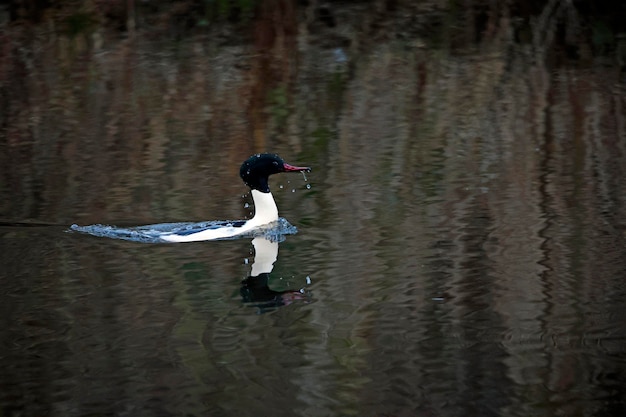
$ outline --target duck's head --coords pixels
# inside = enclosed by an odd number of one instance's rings
[[[305,167],[293,166],[284,162],[284,160],[275,154],[262,153],[264,154],[256,154],[247,159],[242,165],[240,169],[240,175],[245,184],[249,186],[251,189],[260,191],[264,193],[269,193],[270,191],[268,183],[268,179],[270,175],[283,172],[307,172],[311,171],[311,167]]]

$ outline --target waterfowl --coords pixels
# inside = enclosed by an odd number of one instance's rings
[[[212,222],[205,230],[198,230],[194,228],[187,230],[181,230],[162,235],[160,239],[170,242],[187,242],[220,239],[233,237],[245,234],[256,228],[272,223],[279,219],[277,206],[269,187],[269,175],[286,172],[309,172],[312,168],[289,165],[277,154],[263,153],[253,155],[243,162],[240,169],[240,176],[246,185],[250,187],[255,209],[254,217],[248,220],[217,222]]]
[[[296,229],[283,218],[279,218],[276,204],[270,190],[268,181],[270,175],[285,172],[308,172],[312,168],[295,166],[288,164],[276,154],[262,153],[252,156],[242,163],[240,170],[240,175],[245,184],[250,187],[255,209],[254,217],[248,220],[165,223],[131,227],[120,227],[97,224],[85,226],[71,225],[70,230],[95,236],[149,243],[168,242],[188,242],[223,239],[252,236],[259,234],[264,234],[270,239],[279,239],[286,234],[295,233]]]

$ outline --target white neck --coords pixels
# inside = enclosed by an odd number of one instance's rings
[[[255,207],[255,215],[248,223],[254,226],[264,225],[278,220],[278,210],[271,192],[265,193],[255,190],[251,190],[252,195]]]

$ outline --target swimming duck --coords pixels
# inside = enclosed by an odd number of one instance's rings
[[[276,154],[263,153],[254,155],[242,163],[240,170],[240,175],[245,184],[250,187],[255,209],[255,213],[252,219],[236,221],[212,222],[205,230],[199,230],[192,228],[188,230],[178,231],[159,236],[161,239],[170,242],[187,242],[220,239],[233,237],[245,234],[259,227],[274,222],[279,219],[277,206],[270,190],[268,181],[270,175],[285,172],[310,172],[311,168],[290,165]]]
[[[268,238],[278,239],[285,234],[295,233],[295,228],[284,219],[278,217],[278,209],[269,188],[268,179],[270,175],[283,172],[301,172],[310,171],[310,167],[301,167],[288,164],[276,154],[263,153],[254,155],[244,161],[240,169],[240,175],[246,185],[250,187],[255,207],[255,215],[249,220],[165,223],[131,227],[121,227],[98,224],[85,226],[72,225],[69,230],[97,236],[140,242],[152,243],[165,242],[188,242],[245,237],[258,234],[269,234]]]

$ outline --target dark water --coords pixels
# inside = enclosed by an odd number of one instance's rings
[[[215,45],[203,38],[180,45],[105,40],[102,49],[60,37],[33,37],[28,60],[17,53],[9,64],[29,71],[11,73],[21,84],[4,83],[3,119],[0,197],[0,415],[7,416],[613,416],[626,415],[626,319],[626,92],[618,56],[579,41],[577,60],[568,62],[557,40],[563,15],[550,11],[531,27],[533,39],[525,44],[500,21],[481,44],[449,49],[410,33],[393,39],[357,33],[347,45],[339,27],[314,39],[287,31],[265,43]],[[249,217],[249,197],[237,174],[241,161],[257,151],[279,152],[289,163],[313,166],[306,182],[300,175],[274,176],[270,183],[281,213],[299,232],[274,245],[248,239],[164,245],[98,238],[67,231],[71,223],[122,225]],[[357,5],[338,10],[335,19],[360,20]]]

